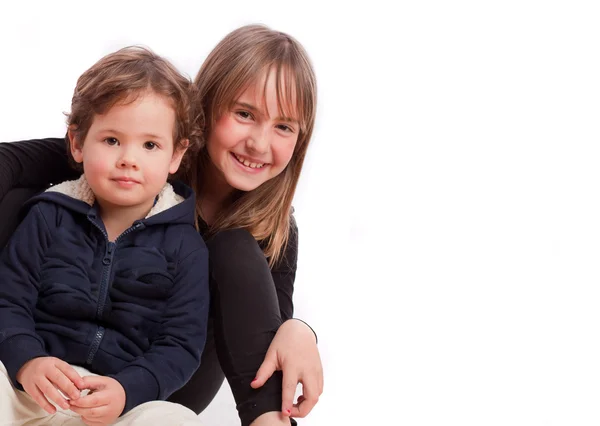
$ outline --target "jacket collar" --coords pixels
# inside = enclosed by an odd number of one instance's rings
[[[92,207],[95,202],[95,196],[83,173],[79,179],[70,181],[66,181],[51,187],[45,192],[57,192],[78,200],[82,201]],[[149,212],[145,219],[160,213],[184,201],[184,197],[175,193],[172,185],[167,182],[158,195],[152,208]]]

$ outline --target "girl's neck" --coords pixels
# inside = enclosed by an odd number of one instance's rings
[[[202,186],[198,195],[200,215],[203,220],[210,226],[214,222],[222,210],[230,204],[235,189],[228,184],[220,172],[211,161],[208,161],[208,166],[203,170]]]
[[[130,207],[115,206],[101,200],[97,200],[99,207],[99,212],[107,233],[109,241],[114,241],[126,230],[133,225],[135,221],[140,220],[146,217],[152,208],[154,200],[144,204]]]

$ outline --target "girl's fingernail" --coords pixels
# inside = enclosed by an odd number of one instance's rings
[[[286,412],[289,416],[291,414],[291,410],[287,409],[286,408]]]
[[[258,380],[259,379],[255,378],[251,381],[254,382]]]

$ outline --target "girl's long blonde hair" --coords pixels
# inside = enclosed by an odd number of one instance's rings
[[[206,141],[216,120],[225,112],[232,108],[236,100],[246,88],[259,82],[268,72],[274,72],[277,83],[277,100],[280,115],[298,119],[300,128],[296,145],[291,160],[282,173],[249,192],[236,191],[234,199],[217,217],[210,227],[209,236],[225,229],[243,228],[248,230],[256,240],[264,243],[263,250],[271,266],[277,261],[289,238],[292,202],[314,126],[316,111],[316,80],[312,65],[303,47],[293,38],[287,34],[275,31],[261,25],[250,25],[239,28],[230,33],[212,50],[194,80],[198,93],[200,104],[206,118],[205,137]],[[200,198],[204,171],[210,159],[205,145],[194,160],[189,181]]]

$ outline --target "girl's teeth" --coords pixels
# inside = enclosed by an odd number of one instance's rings
[[[239,161],[246,166],[252,168],[262,168],[264,165],[264,163],[252,163],[245,159],[243,159],[240,157],[234,154],[236,158]]]

